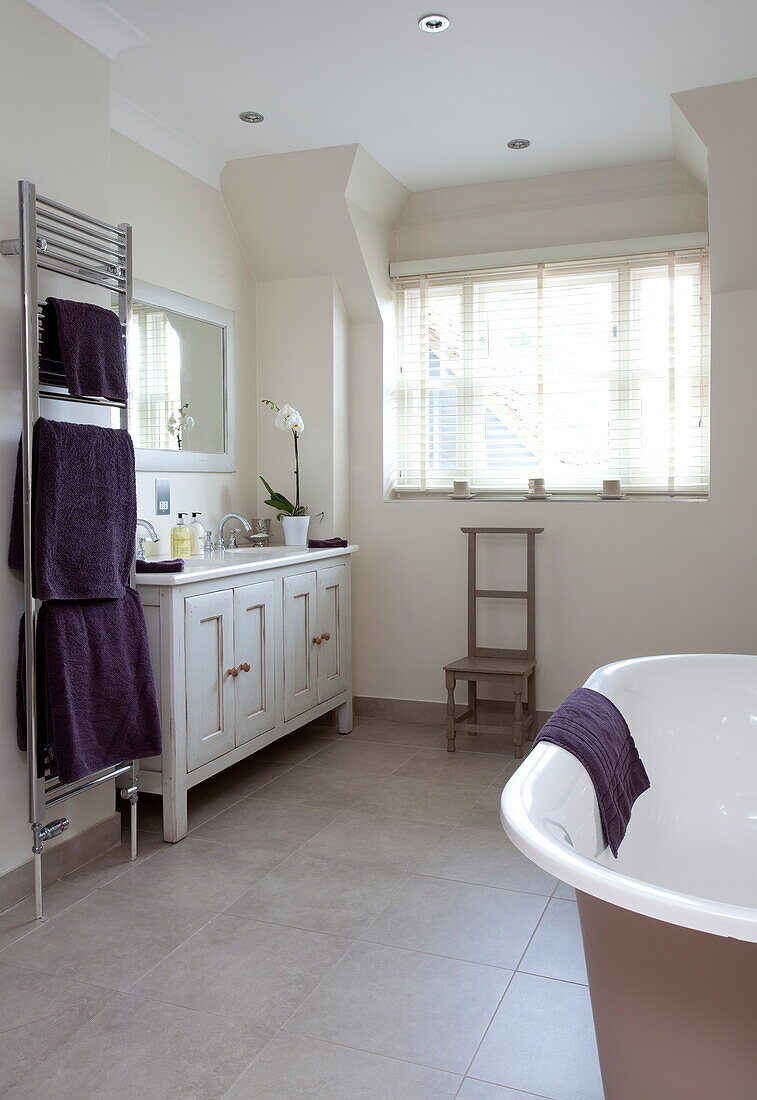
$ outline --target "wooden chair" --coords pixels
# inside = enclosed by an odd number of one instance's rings
[[[470,735],[502,727],[478,723],[477,682],[506,682],[512,684],[514,699],[513,723],[512,727],[516,757],[522,757],[524,733],[535,730],[535,681],[536,659],[535,634],[535,536],[543,532],[544,528],[461,528],[468,538],[468,653],[466,657],[444,666],[448,701],[446,726],[448,751],[455,752],[455,740],[458,730],[465,729]],[[526,536],[527,566],[526,589],[521,591],[479,589],[477,585],[477,535],[506,535]],[[479,646],[477,642],[477,600],[494,598],[525,600],[527,605],[527,636],[525,649],[502,649]],[[455,687],[458,679],[468,683],[468,707],[456,715]],[[524,712],[524,695],[528,706]]]

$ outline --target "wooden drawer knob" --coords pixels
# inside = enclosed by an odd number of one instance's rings
[[[322,640],[320,636],[317,636],[312,639],[313,644],[318,645],[320,645]]]
[[[326,632],[322,633],[321,638],[324,642],[330,640],[330,633]]]
[[[251,667],[249,662],[244,662],[239,666],[239,670],[245,672],[249,672]]]
[[[238,676],[239,670],[237,667],[227,669],[227,674],[235,678]]]

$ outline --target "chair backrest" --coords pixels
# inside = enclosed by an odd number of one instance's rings
[[[468,657],[495,657],[515,659],[535,659],[536,652],[535,639],[535,536],[542,533],[544,528],[479,527],[460,529],[468,536]],[[477,536],[490,534],[526,536],[526,590],[487,590],[477,588]],[[508,649],[479,646],[477,642],[477,600],[489,598],[526,600],[527,606],[527,636],[525,649]]]

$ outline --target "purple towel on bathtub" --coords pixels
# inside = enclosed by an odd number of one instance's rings
[[[76,396],[97,396],[119,401],[127,401],[127,370],[124,344],[119,317],[112,310],[89,303],[48,297],[43,310],[44,334],[41,351],[43,357],[62,360],[69,392]]]
[[[626,831],[634,802],[651,785],[625,719],[615,705],[601,693],[587,688],[579,688],[571,693],[551,716],[534,741],[545,741],[557,745],[573,754],[586,769],[595,788],[604,838],[615,858]]]
[[[161,730],[157,695],[142,604],[135,590],[128,588],[121,599],[95,601],[45,602],[40,610],[37,622],[39,744],[54,761],[60,781],[66,784],[122,761],[155,756],[161,752]],[[19,747],[26,749],[25,702],[23,696],[23,639],[21,635],[17,706],[19,720]]]
[[[135,463],[132,441],[126,430],[54,421],[39,417],[34,427],[33,450],[33,584],[35,597],[44,600],[119,599],[129,579],[134,550],[134,533],[137,521]],[[8,561],[11,568],[23,569],[23,543],[21,450],[19,446]]]

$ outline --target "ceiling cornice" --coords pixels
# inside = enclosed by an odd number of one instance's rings
[[[122,50],[149,44],[150,38],[100,0],[28,0],[32,5],[111,60],[115,58]]]
[[[115,92],[110,93],[110,124],[112,129],[180,168],[203,182],[220,190],[221,173],[226,162],[210,150],[196,143]]]

